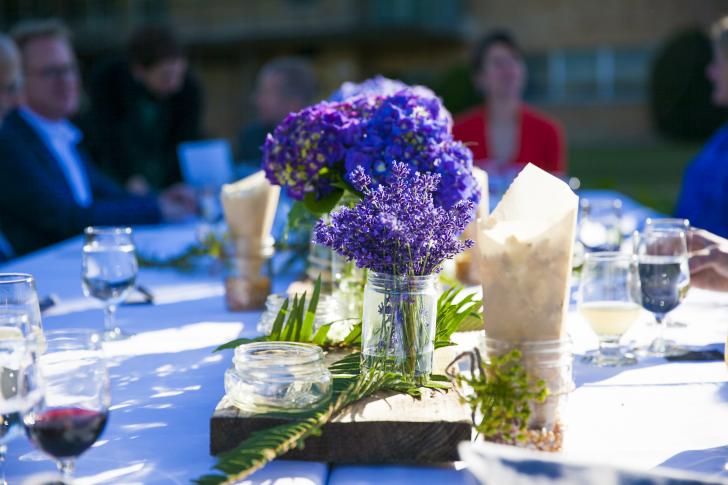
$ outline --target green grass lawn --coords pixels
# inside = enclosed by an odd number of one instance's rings
[[[569,151],[569,175],[580,178],[582,188],[601,189],[613,189],[633,197],[641,203],[668,214],[672,212],[678,196],[683,170],[701,148],[699,144],[677,144],[665,142],[634,146],[595,146],[571,147]]]

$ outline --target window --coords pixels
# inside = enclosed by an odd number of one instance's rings
[[[529,73],[528,84],[525,95],[527,99],[537,101],[572,103],[631,101],[643,99],[645,95],[651,54],[649,50],[638,48],[601,48],[590,50],[559,50],[527,57],[526,62]]]

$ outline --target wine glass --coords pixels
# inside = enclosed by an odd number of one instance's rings
[[[20,417],[26,408],[25,402],[29,401],[42,390],[37,387],[37,393],[22,396],[19,390],[19,386],[24,380],[26,371],[32,369],[32,355],[24,338],[0,338],[0,484],[6,485],[4,463],[8,442],[17,436],[20,426]]]
[[[579,241],[583,246],[586,252],[609,251],[619,251],[622,240],[621,226],[622,214],[622,203],[620,199],[609,198],[605,199],[588,199],[584,198],[580,200],[579,235]]]
[[[28,340],[31,351],[35,351],[36,346],[43,346],[43,333],[38,295],[36,291],[34,279],[31,275],[22,273],[0,273],[0,326],[4,327],[5,333],[9,332],[11,327],[17,328]],[[5,338],[1,334],[0,338]]]
[[[677,228],[685,231],[687,246],[690,251],[690,239],[692,234],[690,222],[688,219],[676,218],[647,218],[645,222],[644,231],[651,230],[669,228]],[[674,321],[668,314],[665,319],[665,324],[667,328],[679,328],[688,326],[684,323]],[[686,289],[686,297],[689,290]]]
[[[105,323],[105,329],[103,337],[106,341],[123,339],[132,335],[121,330],[116,324],[115,315],[117,307],[126,297],[135,284],[138,268],[132,236],[132,228],[124,227],[86,227],[85,232],[85,240],[83,248],[82,269],[82,283],[84,294],[101,300],[104,305]]]
[[[678,228],[655,228],[635,234],[634,248],[638,261],[643,308],[654,314],[658,328],[658,335],[646,350],[649,355],[658,356],[680,355],[687,350],[664,338],[664,319],[667,314],[679,306],[684,299],[690,284],[690,275],[685,231]]]
[[[36,401],[23,413],[22,420],[27,434],[33,444],[55,460],[64,483],[71,483],[76,458],[92,446],[101,434],[106,424],[110,402],[109,379],[105,360],[101,351],[101,339],[97,333],[83,329],[70,329],[46,332],[46,350],[37,360],[38,373],[45,389],[42,398]],[[37,383],[30,382],[21,389],[21,393],[28,394],[35,390]]]
[[[599,350],[586,360],[599,366],[620,366],[633,364],[637,361],[632,354],[624,352],[620,345],[620,340],[623,335],[638,319],[641,312],[640,283],[635,255],[613,252],[586,253],[581,277],[578,304],[579,311],[599,337]]]

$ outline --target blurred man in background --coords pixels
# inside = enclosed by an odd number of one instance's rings
[[[21,100],[21,80],[20,59],[18,51],[12,39],[4,35],[0,34],[0,124],[7,113],[18,106]]]
[[[77,63],[66,28],[59,21],[26,21],[14,29],[13,36],[21,55],[24,97],[24,105],[7,115],[0,130],[0,223],[14,249],[21,254],[78,234],[88,225],[120,225],[154,223],[184,219],[195,212],[195,199],[186,189],[176,187],[158,197],[140,197],[130,195],[100,173],[88,160],[78,145],[82,138],[81,132],[67,119],[77,111],[79,105],[80,83]]]
[[[5,115],[19,105],[21,100],[21,86],[20,63],[19,53],[12,39],[0,33],[0,126]],[[14,250],[0,229],[0,262],[9,259],[14,256]]]
[[[289,113],[296,112],[313,103],[316,99],[318,90],[315,72],[311,64],[305,59],[297,57],[283,57],[273,59],[264,65],[258,75],[253,100],[258,116],[256,121],[243,128],[239,136],[237,154],[237,159],[250,168],[260,168],[261,158],[261,146],[264,142],[267,134],[275,129],[276,125],[282,121]]]
[[[108,62],[100,67],[92,77],[90,89],[91,111],[87,119],[88,146],[92,154],[109,174],[132,191],[141,195],[167,187],[181,180],[181,176],[176,147],[182,142],[201,138],[201,92],[198,84],[189,71],[186,57],[182,44],[173,31],[163,25],[146,25],[134,32],[129,40],[125,59]]]

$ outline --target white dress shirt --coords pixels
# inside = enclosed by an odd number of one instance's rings
[[[58,163],[71,189],[76,203],[83,208],[92,205],[93,198],[87,174],[77,147],[83,136],[79,129],[67,120],[54,121],[44,118],[24,106],[19,111],[21,116],[29,123],[44,142]]]

